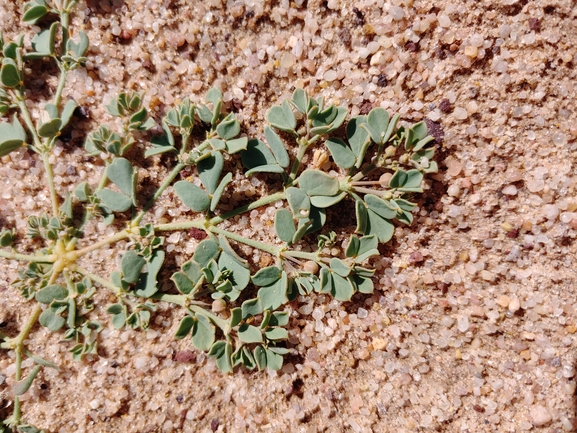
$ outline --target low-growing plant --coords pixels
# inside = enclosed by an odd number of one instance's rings
[[[35,153],[43,164],[52,207],[43,214],[29,216],[27,237],[36,239],[34,254],[19,253],[20,236],[14,228],[3,228],[0,234],[0,257],[28,263],[12,284],[33,304],[31,315],[17,337],[0,334],[0,348],[16,353],[13,414],[3,422],[10,429],[28,433],[40,430],[23,422],[19,397],[28,390],[41,367],[57,367],[25,349],[25,341],[37,322],[48,330],[62,333],[75,360],[97,352],[98,334],[104,326],[92,314],[95,292],[108,289],[117,300],[106,308],[113,328],[148,328],[159,301],[180,305],[184,313],[175,338],[189,338],[196,349],[206,351],[224,373],[240,365],[248,369],[279,369],[288,350],[285,346],[289,316],[282,306],[312,292],[329,294],[339,301],[348,301],[357,292],[371,294],[374,289],[370,261],[393,236],[396,221],[411,225],[416,204],[410,198],[423,190],[424,175],[437,171],[432,140],[423,121],[411,126],[399,126],[399,114],[392,117],[381,107],[346,121],[348,111],[296,88],[291,99],[269,109],[261,138],[246,138],[235,115],[225,113],[222,92],[211,88],[200,105],[185,99],[166,112],[161,122],[162,134],[151,137],[144,158],[170,158],[175,165],[151,196],[140,182],[132,148],[139,136],[148,137],[156,124],[144,106],[142,94],[120,93],[105,109],[123,125],[118,131],[104,124],[87,136],[84,146],[88,154],[105,166],[98,183],[82,182],[69,192],[56,187],[50,157],[60,135],[70,126],[78,105],[73,100],[61,101],[68,71],[84,65],[89,42],[82,30],[72,38],[68,19],[76,1],[49,2],[37,0],[25,4],[23,21],[44,26],[27,48],[22,35],[12,42],[0,37],[0,114],[6,118],[0,125],[0,157],[25,148]],[[39,123],[33,122],[25,97],[25,64],[41,59],[55,62],[60,72],[59,84]],[[161,291],[157,279],[161,272],[166,272],[164,238],[167,233],[192,231],[200,241],[193,254],[172,275],[173,291]],[[272,234],[279,242],[269,243],[222,228],[222,221],[277,203]],[[222,198],[234,193],[235,177],[242,173],[246,177],[268,175],[281,187],[233,210],[222,210]],[[337,239],[326,210],[347,200],[355,204],[356,228],[339,257],[331,250]],[[84,266],[87,254],[126,240],[118,269],[107,276],[96,275]],[[169,187],[190,211],[179,221],[159,224],[151,210]],[[272,265],[251,272],[251,264],[237,252],[239,243],[272,255]],[[95,218],[118,229],[114,234],[94,242],[84,235],[85,229]],[[226,155],[243,164],[231,171],[224,170]],[[21,361],[28,356],[37,365],[24,374]],[[312,164],[304,164],[306,152],[312,153]],[[309,248],[316,232],[316,247]]]

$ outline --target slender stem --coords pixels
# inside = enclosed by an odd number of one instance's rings
[[[315,261],[319,261],[320,259],[319,254],[315,252],[307,252],[291,250],[287,250],[282,252],[282,256],[284,256],[288,258],[292,258],[292,257],[305,259]]]
[[[209,227],[209,231],[217,234],[221,234],[226,237],[236,241],[250,246],[261,250],[267,252],[272,255],[277,256],[282,252],[283,248],[270,245],[251,239],[249,239],[235,233],[216,227]]]
[[[64,87],[66,83],[67,75],[67,71],[66,67],[62,65],[58,62],[59,67],[60,71],[60,76],[59,81],[54,97],[53,102],[56,107],[58,107],[61,101],[62,94]],[[64,35],[68,32],[63,30],[63,46],[64,44]]]
[[[370,164],[366,166],[359,172],[354,176],[351,179],[352,182],[360,181],[360,179],[361,179],[376,169],[376,167],[374,164]]]
[[[168,176],[160,186],[157,190],[153,196],[139,213],[132,221],[132,225],[138,225],[149,209],[153,206],[156,201],[162,194],[165,190],[172,182],[178,175],[182,169],[186,167],[185,163],[179,162],[173,169]]]
[[[147,298],[149,299],[153,299],[161,301],[167,302],[178,305],[182,307],[186,307],[188,298],[186,296],[182,295],[173,295],[165,293],[161,293],[159,292]]]
[[[33,123],[29,112],[24,100],[25,99],[23,91],[17,90],[17,104],[24,119],[27,128],[32,136],[35,146],[39,152],[42,147],[42,143],[38,135],[35,127]]]
[[[367,194],[371,194],[383,197],[387,195],[391,193],[388,191],[379,191],[368,188],[362,187],[354,187],[354,190],[359,193]]]
[[[4,251],[0,250],[0,257],[7,259],[13,260],[17,260],[29,262],[44,263],[53,263],[55,260],[48,255],[37,256],[21,254],[10,251]]]
[[[59,212],[59,198],[55,188],[54,179],[54,175],[52,166],[49,160],[49,154],[45,151],[41,153],[44,166],[49,189],[52,203],[52,212],[54,217],[58,216]]]
[[[296,176],[300,168],[302,160],[310,143],[308,142],[300,143],[297,155],[294,162],[288,179],[287,186],[292,185],[296,178]]]
[[[226,332],[229,328],[229,322],[215,315],[203,308],[199,306],[195,305],[189,305],[188,308],[196,313],[199,313],[206,316],[217,326]]]
[[[124,230],[124,231],[119,232],[114,235],[81,249],[76,252],[79,258],[93,251],[98,249],[103,246],[111,244],[117,242],[126,238],[130,235],[128,231]]]
[[[116,296],[122,295],[122,290],[110,281],[103,278],[97,275],[92,273],[83,267],[77,266],[75,270],[77,272],[88,277],[92,280],[105,287],[112,291]]]
[[[206,220],[202,219],[197,219],[197,220],[181,222],[173,223],[161,224],[154,226],[154,231],[167,231],[186,230],[191,228],[206,229]]]
[[[66,48],[68,40],[70,35],[69,26],[70,10],[73,5],[69,7],[63,9],[60,13],[60,18],[62,29],[62,55],[66,54]],[[58,107],[62,90],[61,89],[59,94],[58,90],[56,94],[58,96],[55,100],[54,104]],[[65,73],[61,74],[61,80],[63,75],[67,75]]]
[[[249,204],[238,208],[231,211],[220,216],[214,217],[207,222],[211,225],[215,225],[223,221],[233,217],[240,214],[280,200],[284,200],[286,197],[285,191],[281,191],[264,197]]]

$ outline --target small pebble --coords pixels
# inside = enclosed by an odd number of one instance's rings
[[[533,425],[539,427],[546,425],[551,422],[552,416],[548,410],[548,409],[541,405],[534,405],[530,410],[530,414]]]

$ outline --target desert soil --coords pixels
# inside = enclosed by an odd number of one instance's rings
[[[120,90],[144,91],[156,121],[175,101],[188,97],[198,103],[212,85],[222,89],[227,108],[236,112],[247,135],[261,137],[266,111],[301,86],[311,94],[345,106],[355,115],[380,106],[410,122],[426,119],[435,138],[440,169],[419,201],[419,213],[411,227],[398,227],[393,240],[373,262],[377,289],[372,296],[356,295],[350,303],[339,303],[325,296],[302,297],[285,308],[291,313],[289,344],[293,350],[281,371],[220,373],[213,362],[189,343],[172,338],[183,312],[162,303],[149,332],[114,330],[104,309],[110,298],[103,294],[93,317],[105,323],[97,356],[73,363],[61,335],[36,327],[29,340],[30,350],[60,366],[59,370],[44,369],[23,399],[24,419],[50,432],[400,432],[577,432],[576,370],[577,308],[576,260],[577,198],[577,116],[577,8],[571,0],[428,1],[424,0],[307,1],[221,0],[94,0],[80,2],[71,22],[87,32],[91,43],[87,68],[71,72],[64,98],[74,98],[88,113],[68,142],[59,142],[53,161],[61,194],[83,180],[94,181],[103,166],[82,154],[83,131],[113,121],[102,108]],[[2,224],[25,232],[25,216],[50,209],[41,165],[30,152],[22,151],[3,159],[0,169]],[[32,308],[9,284],[22,264],[2,260],[0,271],[0,320],[8,333],[16,334]],[[34,117],[58,82],[54,70],[47,61],[28,73]],[[8,39],[28,29],[20,23],[21,1],[4,0],[0,6],[0,27]],[[8,405],[15,354],[3,351],[0,355],[0,404]],[[177,263],[189,259],[196,242],[185,233],[168,241]],[[91,267],[105,276],[115,265],[115,248],[93,255]],[[170,193],[163,198],[167,221],[191,216]],[[153,186],[165,172],[159,158],[140,173]],[[270,187],[265,176],[238,184],[258,195]],[[246,227],[266,239],[271,233],[265,212],[262,228]],[[349,224],[338,228],[342,240],[355,229]],[[95,225],[94,239],[111,228]]]

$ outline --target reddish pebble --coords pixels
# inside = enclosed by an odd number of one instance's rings
[[[179,351],[174,354],[174,361],[178,362],[187,363],[191,363],[195,361],[196,359],[196,353],[193,352],[189,350],[182,350],[184,351]]]

